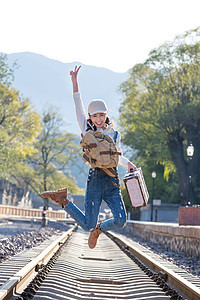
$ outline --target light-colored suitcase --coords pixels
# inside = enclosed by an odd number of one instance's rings
[[[124,178],[123,178],[125,185],[130,201],[131,205],[133,209],[144,206],[146,206],[149,198],[149,196],[141,168],[137,168],[135,172],[125,174]]]

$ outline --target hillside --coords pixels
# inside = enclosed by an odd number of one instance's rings
[[[79,85],[83,101],[86,109],[89,102],[90,101],[95,98],[100,98],[105,99],[110,110],[109,114],[115,126],[117,123],[118,111],[120,104],[120,94],[117,90],[119,86],[127,77],[128,73],[117,73],[104,68],[100,68],[93,66],[88,66],[77,62],[67,63],[60,62],[35,53],[26,52],[22,53],[9,54],[8,59],[10,66],[15,60],[19,66],[15,71],[14,87],[22,93],[24,97],[29,97],[31,102],[39,113],[50,106],[55,106],[66,122],[66,130],[79,136],[77,140],[78,142],[80,139],[80,130],[77,124],[74,105],[72,95],[72,86],[71,79],[69,74],[76,64],[79,65],[83,65],[79,73]],[[85,186],[88,170],[88,168],[81,158],[76,161],[76,165],[70,167],[72,176],[77,179],[77,183],[80,188],[84,188]],[[124,175],[124,170],[122,172]]]
[[[46,57],[41,55],[28,52],[8,54],[9,63],[16,61],[19,67],[15,72],[14,86],[21,91],[24,97],[30,97],[31,101],[35,106],[39,113],[45,108],[52,105],[57,108],[65,120],[66,121],[67,131],[77,134],[81,134],[76,121],[75,110],[72,95],[72,86],[69,72],[73,69],[75,65],[82,65],[79,75],[79,85],[83,101],[86,108],[89,102],[90,101],[95,98],[101,98],[106,100],[106,101],[110,110],[109,114],[114,123],[117,118],[121,95],[117,90],[119,86],[127,77],[127,73],[117,73],[104,68],[100,68],[93,66],[88,66],[77,62],[69,63],[63,63]]]

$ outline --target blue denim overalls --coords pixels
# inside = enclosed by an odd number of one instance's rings
[[[100,227],[102,231],[112,230],[121,228],[125,225],[126,221],[126,212],[121,193],[119,186],[119,179],[111,177],[102,170],[98,168],[89,169],[89,173],[85,197],[85,214],[74,204],[70,201],[64,208],[84,230],[91,231],[95,229],[97,224],[98,217],[100,206],[103,200],[105,201],[113,214],[113,218],[101,222]],[[117,132],[115,130],[114,140],[116,144]]]

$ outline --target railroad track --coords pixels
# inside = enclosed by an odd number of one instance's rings
[[[38,273],[52,258],[52,256],[60,250],[63,244],[67,241],[69,237],[77,227],[75,224],[74,226],[64,233],[57,236],[53,235],[38,246],[33,248],[29,250],[25,250],[18,254],[17,254],[4,262],[0,264],[0,299],[11,299],[15,293],[21,293]]]
[[[54,300],[59,299],[134,299],[142,300],[187,299],[195,300],[200,299],[200,281],[196,277],[189,274],[156,256],[149,250],[133,242],[131,243],[124,238],[116,234],[110,232],[101,235],[96,248],[92,250],[87,246],[88,233],[83,231],[75,225],[70,230],[59,236],[55,241],[55,237],[48,241],[49,245],[43,245],[38,248],[42,249],[33,249],[14,257],[0,265],[0,299],[50,299]],[[4,277],[1,278],[2,273]]]

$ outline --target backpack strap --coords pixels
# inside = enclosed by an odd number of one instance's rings
[[[96,159],[94,159],[88,156],[84,153],[83,156],[84,159],[91,164],[92,163],[96,164],[94,163],[96,163]]]
[[[100,155],[107,155],[105,154],[114,155],[121,155],[121,152],[115,151],[110,151],[112,150],[108,151],[102,151],[101,150]]]
[[[118,137],[118,131],[114,131],[114,138],[113,139],[116,145],[117,135]]]
[[[105,173],[111,177],[118,178],[118,173],[113,169],[115,168],[102,168],[102,169]]]

